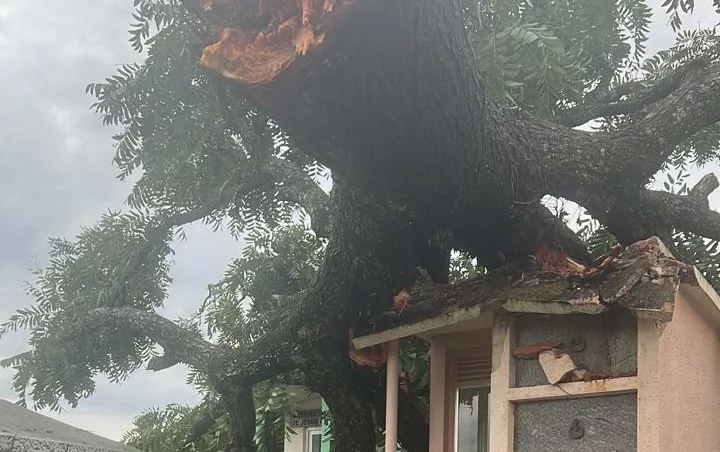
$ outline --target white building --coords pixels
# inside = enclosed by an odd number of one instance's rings
[[[323,409],[323,403],[320,395],[308,392],[306,388],[302,386],[288,386],[288,393],[295,407],[295,415],[291,417],[286,418],[286,425],[295,432],[285,438],[284,452],[324,452],[329,451],[329,441],[323,441],[323,428],[321,417]]]

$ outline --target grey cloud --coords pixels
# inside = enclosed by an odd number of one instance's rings
[[[221,278],[230,259],[240,254],[243,243],[236,241],[223,231],[214,232],[202,224],[196,224],[184,229],[188,240],[176,244],[174,266],[170,273],[175,283],[171,288],[168,303],[165,307],[163,314],[171,318],[187,316],[200,305],[207,294],[207,284],[215,283]],[[200,274],[204,277],[204,282],[197,279]]]

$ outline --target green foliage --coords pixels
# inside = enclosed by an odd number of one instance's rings
[[[484,274],[485,270],[482,266],[478,264],[477,259],[468,253],[464,252],[453,252],[450,263],[450,282],[456,282],[469,279]]]
[[[478,45],[478,61],[490,91],[498,101],[502,95],[503,100],[534,110],[539,115],[550,116],[558,103],[564,96],[563,90],[570,92],[577,90],[569,82],[568,72],[576,67],[566,53],[563,43],[546,27],[535,24],[518,24],[478,39],[482,46]]]
[[[132,307],[150,312],[161,305],[167,295],[169,265],[165,257],[172,251],[169,247],[170,235],[154,236],[152,243],[146,240],[152,220],[140,214],[107,213],[95,227],[84,229],[74,242],[54,238],[50,242],[49,266],[35,272],[35,283],[27,285],[27,292],[36,302],[30,308],[19,311],[0,326],[0,336],[20,328],[29,330],[31,351],[1,362],[3,366],[11,366],[17,371],[14,378],[14,388],[24,399],[26,390],[31,387],[30,395],[38,408],[48,407],[59,409],[58,398],[63,397],[73,406],[94,391],[93,375],[104,372],[113,382],[127,378],[128,374],[142,365],[152,355],[152,343],[141,335],[111,328],[103,328],[83,337],[68,335],[68,330],[74,330],[83,313],[96,307]]]
[[[170,404],[163,409],[155,408],[147,409],[135,418],[131,430],[123,435],[122,442],[130,446],[146,452],[218,452],[226,450],[230,440],[227,425],[223,416],[215,418],[216,402],[208,398],[200,404],[194,407],[184,405]]]
[[[209,294],[201,310],[210,336],[227,345],[247,344],[264,333],[271,326],[269,323],[277,312],[283,308],[284,297],[298,292],[308,287],[313,280],[320,263],[324,246],[321,240],[300,225],[294,225],[278,230],[274,233],[257,239],[246,246],[241,257],[232,261],[221,281],[209,287]]]
[[[285,387],[282,385],[271,382],[266,382],[255,387],[256,425],[255,441],[257,446],[257,452],[277,452],[282,451],[285,438],[298,433],[285,424],[285,419],[294,413],[295,409]]]
[[[151,408],[147,409],[134,419],[132,429],[123,435],[122,441],[131,446],[148,452],[163,451],[181,451],[185,449],[187,432],[191,430],[195,420],[195,413],[201,407],[191,408],[193,407],[172,404],[161,410],[157,408]]]
[[[673,30],[677,31],[681,29],[682,23],[681,14],[689,14],[693,12],[695,5],[695,0],[664,0],[661,6],[666,8],[666,12],[670,18],[669,22]],[[718,14],[720,14],[720,0],[713,0],[713,4]]]
[[[472,32],[480,69],[485,75],[489,96],[498,101],[520,106],[543,116],[551,116],[564,108],[594,99],[618,80],[623,73],[637,68],[644,55],[652,14],[650,6],[644,0],[556,1],[505,0],[484,2],[466,1],[467,28]]]
[[[117,73],[103,82],[88,85],[87,91],[97,99],[93,106],[102,117],[105,124],[120,125],[123,130],[116,137],[116,153],[114,161],[120,171],[118,177],[123,180],[140,171],[140,176],[127,200],[128,207],[139,210],[165,208],[176,209],[210,205],[229,206],[204,220],[217,228],[227,219],[231,233],[251,238],[266,234],[272,229],[290,221],[294,206],[275,201],[275,182],[267,180],[261,171],[269,156],[279,156],[291,160],[315,175],[321,173],[322,168],[298,152],[288,148],[288,140],[284,133],[266,117],[251,109],[240,99],[229,99],[226,87],[197,64],[197,51],[203,47],[203,30],[199,23],[174,1],[137,0],[130,40],[136,48],[148,52],[143,65],[123,65]],[[148,34],[151,29],[158,29],[153,35]]]

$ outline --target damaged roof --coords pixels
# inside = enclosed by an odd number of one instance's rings
[[[638,242],[622,250],[618,248],[595,261],[594,265],[586,267],[573,261],[568,271],[561,271],[555,260],[550,265],[531,256],[526,261],[513,263],[477,278],[453,284],[437,284],[427,281],[402,291],[396,298],[402,300],[403,306],[383,313],[353,339],[354,348],[360,349],[383,342],[381,333],[393,331],[396,338],[417,334],[479,317],[483,313],[499,311],[514,313],[567,314],[600,314],[610,309],[625,309],[640,318],[650,318],[665,322],[672,320],[675,297],[681,283],[700,288],[705,292],[712,292],[715,299],[714,291],[695,267],[676,260],[663,243],[656,236]],[[720,313],[715,305],[716,316]]]

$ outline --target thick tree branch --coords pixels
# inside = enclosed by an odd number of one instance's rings
[[[597,118],[634,113],[639,111],[650,104],[660,101],[668,96],[677,89],[690,71],[703,68],[704,62],[700,61],[695,61],[678,68],[659,80],[649,84],[642,81],[631,81],[614,87],[598,99],[586,104],[580,105],[561,112],[557,117],[558,122],[569,127],[579,126]]]
[[[585,207],[595,218],[608,225],[613,233],[625,244],[656,234],[666,238],[673,228],[686,230],[713,238],[718,235],[712,223],[716,215],[707,208],[700,209],[698,200],[651,192],[645,189],[646,182],[659,170],[674,148],[670,140],[680,139],[680,133],[693,133],[693,127],[720,119],[720,107],[713,103],[691,102],[687,104],[676,96],[690,95],[693,89],[685,85],[694,75],[690,75],[678,90],[654,106],[654,110],[642,119],[620,131],[605,133],[592,133],[571,129],[534,118],[522,112],[493,108],[491,118],[496,127],[496,142],[516,160],[520,180],[533,196],[550,194],[572,200]],[[715,101],[720,102],[720,81],[703,79],[707,86],[715,86]],[[674,120],[686,125],[684,131],[675,131]],[[706,188],[697,188],[701,192],[707,192]],[[697,87],[698,79],[691,84]]]
[[[492,123],[496,125],[498,146],[504,146],[513,156],[518,166],[527,170],[525,181],[553,188],[554,194],[573,199],[574,191],[583,189],[597,196],[606,195],[619,185],[641,187],[659,170],[678,144],[698,131],[720,120],[720,62],[704,67],[698,62],[669,78],[666,84],[671,87],[678,77],[680,81],[678,87],[658,101],[646,106],[642,116],[619,130],[602,133],[591,133],[567,128],[534,118],[522,112],[491,107]]]
[[[207,370],[221,358],[223,351],[220,347],[205,340],[198,334],[182,327],[169,319],[155,313],[132,308],[96,308],[87,312],[63,333],[69,336],[73,336],[105,327],[120,328],[148,338],[162,347],[169,362],[181,362],[200,370]],[[161,370],[160,365],[152,370]]]
[[[661,145],[672,149],[689,137],[701,130],[720,121],[720,62],[706,64],[700,69],[703,61],[696,63],[697,70],[688,71],[687,75],[677,89],[657,103],[653,108],[649,108],[646,115],[634,124],[629,126],[629,130],[650,137],[656,136],[656,148],[661,149]],[[664,153],[654,160],[665,160],[670,153]]]
[[[671,225],[680,230],[694,233],[711,239],[720,240],[720,212],[709,209],[707,199],[701,199],[664,192],[647,190],[641,198],[644,202],[647,210],[654,210],[658,217],[665,215]],[[662,225],[659,218],[656,224]]]
[[[375,0],[359,3],[336,1],[332,11],[319,14],[317,26],[326,35],[323,43],[305,56],[296,56],[288,69],[266,84],[245,83],[225,71],[221,47],[207,51],[220,59],[208,66],[238,83],[239,93],[278,122],[306,152],[360,189],[389,200],[416,224],[430,221],[437,230],[451,230],[455,239],[471,248],[485,264],[495,266],[529,252],[539,239],[557,239],[549,234],[557,229],[543,221],[538,227],[523,219],[529,203],[539,200],[537,193],[528,193],[513,164],[502,151],[494,152],[486,116],[486,106],[481,81],[475,69],[468,42],[456,13],[454,4],[426,0],[421,3],[403,2],[391,8]],[[243,8],[232,3],[223,23],[242,28],[256,4],[250,0]],[[417,48],[415,35],[420,29],[427,40],[437,39],[440,45]],[[424,76],[398,91],[395,79],[417,79],[419,73]],[[376,77],[390,67],[401,70],[394,78]],[[252,62],[239,56],[238,67]],[[483,206],[483,215],[478,215],[478,206]],[[443,74],[440,81],[431,74]],[[488,222],[487,217],[499,220]]]
[[[228,415],[228,422],[231,427],[229,452],[255,452],[257,449],[254,441],[256,425],[256,413],[251,385],[237,384],[233,384],[225,380],[220,386],[219,390],[222,396],[222,401]]]
[[[714,173],[710,173],[702,177],[690,191],[688,196],[692,198],[704,200],[705,202],[709,201],[707,199],[710,194],[720,187],[720,183]],[[705,207],[709,207],[709,204]]]
[[[391,7],[377,1],[354,2],[338,0],[333,8],[318,12],[313,18],[269,50],[283,62],[272,67],[273,74],[263,73],[251,45],[233,53],[233,35],[227,33],[204,53],[201,63],[234,83],[242,95],[280,124],[306,152],[360,189],[392,200],[416,222],[432,221],[478,251],[483,263],[496,263],[498,253],[510,260],[530,251],[545,234],[526,219],[527,209],[521,208],[548,193],[574,200],[602,214],[612,212],[629,192],[637,191],[661,166],[681,140],[720,119],[720,71],[716,64],[703,67],[688,66],[622,100],[631,87],[627,85],[606,94],[606,100],[637,109],[641,104],[643,115],[626,128],[610,133],[588,134],[500,108],[486,102],[467,37],[463,30],[457,2],[440,2],[436,0],[402,1]],[[225,14],[204,16],[211,26],[235,28],[244,39],[266,26],[256,13],[257,1],[209,1]],[[416,46],[418,35],[429,45]],[[292,23],[301,17],[282,17]],[[258,46],[266,38],[257,34]]]

